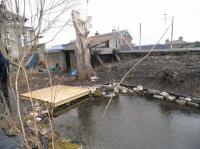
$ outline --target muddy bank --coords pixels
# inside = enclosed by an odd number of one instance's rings
[[[157,89],[184,94],[197,96],[200,95],[200,86],[199,88],[200,80],[200,55],[194,54],[183,54],[185,55],[174,56],[176,55],[153,56],[149,57],[139,65],[136,68],[125,80],[124,83],[134,85],[142,85],[147,88],[152,88]],[[106,68],[100,67],[96,69],[99,77],[103,79],[104,82],[114,80],[119,81],[124,75],[141,57],[134,57],[127,60],[122,60],[120,63],[108,64]]]
[[[156,89],[188,95],[199,96],[200,94],[200,55],[194,54],[183,54],[185,55],[174,56],[176,55],[153,56],[148,57],[145,61],[138,65],[134,71],[130,73],[123,83],[127,84],[136,85],[142,85],[146,88]],[[119,82],[124,75],[141,57],[133,57],[122,61],[114,63],[107,63],[105,67],[100,66],[95,69],[97,75],[100,79],[98,81],[94,82],[88,79],[74,79],[69,76],[69,74],[62,73],[58,73],[52,74],[52,84],[55,85],[59,84],[76,86],[78,85],[91,86],[96,84],[112,82],[114,80]],[[48,75],[44,73],[31,74],[31,72],[28,76],[31,89],[33,90],[42,88],[50,86],[49,79]],[[21,93],[27,91],[27,87],[25,79],[21,78],[19,81],[19,87]]]

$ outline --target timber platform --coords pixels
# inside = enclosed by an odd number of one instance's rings
[[[23,98],[21,99],[34,100],[50,104],[53,108],[55,108],[59,106],[63,105],[76,100],[89,94],[90,94],[90,89],[81,87],[73,87],[69,86],[57,85],[58,86],[54,86],[47,88],[45,88],[37,90],[34,91],[21,94],[19,95]]]

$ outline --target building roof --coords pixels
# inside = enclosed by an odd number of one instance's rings
[[[132,40],[132,37],[128,31],[129,30],[123,30],[119,31],[116,31],[109,33],[97,35],[89,37],[89,46],[92,47],[96,46],[100,44],[110,40],[111,39],[112,39],[116,36],[122,36],[126,35],[130,37]]]
[[[88,38],[89,42],[89,47],[94,47],[102,43],[104,43],[112,39],[116,36],[123,36],[125,35],[130,37],[131,39],[132,37],[128,31],[129,30],[123,30],[121,31],[117,31],[104,34],[97,35],[93,36],[91,36]],[[53,46],[48,49],[48,52],[61,52],[63,50],[74,50],[75,48],[75,40],[71,41],[70,43],[66,44],[57,45]]]
[[[62,45],[57,45],[53,46],[48,49],[48,52],[60,52],[65,49],[68,45],[69,44],[60,44]]]

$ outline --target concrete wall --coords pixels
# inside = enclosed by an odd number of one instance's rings
[[[132,40],[129,36],[125,36],[121,37],[120,35],[119,40],[120,47],[121,46],[128,46],[132,45]]]
[[[62,69],[63,70],[67,69],[66,68],[65,55],[63,52],[53,52],[51,53],[47,53],[46,56],[47,58],[47,62],[49,66],[55,66],[57,62],[59,65]]]
[[[76,62],[75,51],[71,52],[70,53],[70,57],[71,69],[76,68]]]

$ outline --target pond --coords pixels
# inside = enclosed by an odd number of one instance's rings
[[[120,96],[113,99],[109,107],[102,126],[99,127],[102,115],[109,99],[107,98],[92,98],[77,105],[55,118],[55,123],[62,135],[78,143],[82,144],[84,149],[200,149],[200,113],[188,110],[189,109],[181,109],[175,105],[141,97],[135,96]]]

